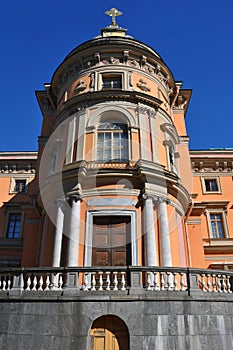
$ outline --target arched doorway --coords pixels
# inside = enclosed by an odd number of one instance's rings
[[[107,315],[99,318],[94,321],[91,328],[90,333],[90,350],[129,350],[129,334],[127,326],[125,324],[119,317],[111,315]]]

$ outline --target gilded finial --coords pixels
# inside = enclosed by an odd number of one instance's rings
[[[117,23],[116,22],[116,17],[121,15],[123,14],[122,12],[117,10],[116,8],[114,8],[110,9],[111,10],[105,12],[105,14],[111,17],[112,17],[112,21],[111,25],[117,27],[118,27]]]

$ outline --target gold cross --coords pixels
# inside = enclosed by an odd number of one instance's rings
[[[112,17],[112,21],[111,25],[116,26],[117,26],[116,19],[116,17],[121,15],[123,14],[122,12],[117,10],[116,8],[114,8],[110,9],[111,10],[105,12],[105,14],[111,17]]]

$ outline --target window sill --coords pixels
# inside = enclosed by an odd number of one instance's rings
[[[14,249],[22,249],[23,247],[23,238],[0,238],[0,244],[1,250]]]
[[[207,253],[233,253],[233,238],[206,238],[208,239],[203,239],[204,245],[204,251]]]

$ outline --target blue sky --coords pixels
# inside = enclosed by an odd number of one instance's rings
[[[186,119],[191,149],[224,148],[233,147],[232,129],[233,67],[233,0],[218,0],[155,0],[144,2],[137,0],[117,0],[113,1],[99,0],[80,1],[76,0],[42,0],[38,1],[24,0],[1,0],[0,25],[1,37],[0,41],[1,53],[0,57],[1,77],[0,92],[1,112],[0,151],[16,151],[37,150],[37,137],[39,137],[42,117],[33,91],[43,89],[43,84],[50,81],[55,69],[72,49],[84,41],[99,35],[100,29],[110,24],[110,19],[103,13],[114,6],[124,13],[117,21],[121,26],[127,28],[129,35],[152,46],[162,57],[173,73],[176,80],[183,80],[183,88],[191,88],[193,92]]]

